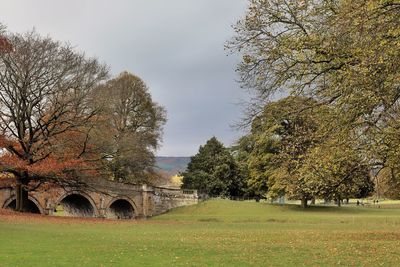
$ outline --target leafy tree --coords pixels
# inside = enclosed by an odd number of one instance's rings
[[[370,174],[370,168],[355,147],[350,141],[339,140],[334,138],[331,138],[326,141],[313,148],[309,151],[302,167],[299,171],[304,180],[305,186],[311,192],[318,196],[329,200],[334,199],[340,207],[341,200],[352,197],[361,198],[369,196],[373,192],[374,186]]]
[[[242,191],[244,191],[244,195],[248,197],[256,198],[257,199],[264,198],[267,191],[267,185],[266,180],[258,179],[250,179],[250,171],[251,169],[249,165],[249,161],[250,155],[254,148],[254,142],[251,135],[245,135],[239,139],[236,145],[231,148],[233,152],[234,159],[236,160],[238,166],[239,174],[243,183]]]
[[[398,198],[400,189],[400,165],[399,161],[400,153],[400,141],[399,137],[400,121],[400,110],[398,104],[390,114],[391,119],[384,119],[377,123],[375,127],[369,127],[366,133],[366,139],[368,147],[365,153],[368,153],[374,172],[377,189],[376,196],[384,196],[394,198]]]
[[[181,173],[183,177],[182,182],[182,188],[189,189],[197,189],[213,196],[239,196],[243,194],[242,190],[243,183],[238,174],[238,167],[233,157],[230,153],[228,149],[224,147],[222,143],[218,141],[215,137],[210,138],[204,146],[200,146],[199,151],[196,155],[192,157],[185,172]]]
[[[304,183],[304,179],[299,171],[303,164],[306,155],[309,149],[317,144],[320,138],[316,133],[318,125],[318,117],[312,106],[316,104],[315,100],[299,97],[288,97],[279,101],[271,103],[265,106],[263,113],[256,117],[253,121],[250,135],[254,142],[253,149],[250,154],[249,159],[250,178],[249,181],[253,186],[268,188],[268,195],[273,198],[284,195],[293,198],[301,199],[303,204],[306,205],[308,199],[314,198],[314,194],[308,190]]]
[[[360,1],[347,0],[297,1],[271,0],[251,0],[246,16],[238,22],[235,28],[237,35],[230,43],[229,48],[244,53],[242,62],[238,68],[242,84],[257,93],[257,100],[263,102],[282,89],[285,93],[304,94],[310,96],[327,105],[332,105],[341,110],[342,123],[351,129],[356,127],[364,136],[360,143],[364,148],[365,154],[370,156],[370,163],[384,168],[391,158],[398,150],[391,142],[391,134],[398,135],[399,131],[395,125],[398,120],[400,75],[400,52],[398,48],[400,44],[400,6],[397,0],[378,1],[374,0]]]
[[[96,104],[101,111],[101,120],[95,131],[94,138],[97,142],[97,146],[102,148],[101,152],[106,160],[104,162],[112,177],[112,179],[120,181],[143,182],[148,182],[151,175],[153,175],[153,168],[155,161],[155,157],[154,152],[158,147],[161,140],[162,132],[162,128],[166,121],[166,113],[164,108],[152,100],[148,87],[140,78],[127,72],[123,72],[117,77],[100,86],[96,92]]]
[[[386,111],[399,99],[395,93],[399,84],[398,71],[400,53],[398,47],[400,40],[399,30],[400,22],[398,18],[400,11],[399,3],[395,0],[379,1],[374,0],[362,1],[338,0],[333,1],[329,0],[316,1],[252,0],[245,18],[239,22],[235,28],[237,34],[230,44],[231,48],[244,52],[243,60],[239,67],[243,83],[248,87],[253,88],[259,92],[260,97],[267,97],[276,91],[288,88],[297,93],[308,92],[314,95],[348,104],[359,104],[358,115],[373,115],[372,111],[379,107],[387,107],[380,112]]]
[[[175,186],[179,186],[179,187],[182,185],[182,181],[183,177],[178,174],[171,176],[170,179],[170,183]]]
[[[272,103],[265,106],[263,113],[256,117],[253,121],[251,132],[247,138],[252,139],[252,148],[248,156],[249,176],[249,185],[254,188],[262,189],[266,193],[273,198],[284,195],[290,198],[301,199],[303,207],[307,207],[307,201],[317,197],[340,200],[344,198],[359,196],[369,194],[373,188],[369,173],[369,165],[358,149],[357,139],[348,134],[350,130],[332,132],[332,128],[341,123],[334,110],[323,105],[312,99],[301,97],[288,97]]]
[[[349,136],[352,142],[356,142],[356,149],[361,155],[362,160],[369,168],[394,170],[394,175],[400,173],[397,165],[398,153],[399,118],[400,52],[398,48],[400,44],[400,6],[397,0],[376,1],[328,0],[317,1],[251,0],[246,16],[238,22],[235,28],[237,34],[228,45],[232,50],[243,52],[243,59],[238,68],[243,86],[254,90],[257,95],[254,99],[262,105],[251,105],[250,120],[261,111],[252,107],[263,107],[265,102],[274,94],[283,91],[287,94],[299,94],[315,98],[322,105],[327,105],[336,110],[336,114],[340,114],[339,123],[335,123],[341,134],[332,137],[346,140]]]
[[[5,36],[12,49],[3,50],[0,54],[0,147],[2,151],[0,155],[0,171],[12,173],[17,177],[17,210],[23,211],[27,202],[27,188],[31,179],[37,177],[61,177],[71,170],[82,170],[88,168],[89,147],[85,141],[89,133],[91,123],[94,119],[97,111],[91,108],[89,104],[90,97],[96,85],[107,77],[107,67],[98,63],[97,59],[88,59],[82,54],[76,52],[69,46],[40,35],[33,31],[25,34],[9,34]]]
[[[398,179],[399,175],[397,172],[398,170],[394,168],[386,167],[384,168],[379,170],[375,177],[375,196],[378,198],[385,197],[383,198],[398,199],[400,198],[400,179]]]

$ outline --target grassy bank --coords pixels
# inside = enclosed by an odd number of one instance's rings
[[[400,261],[400,209],[373,208],[357,207],[313,207],[305,211],[294,205],[280,206],[251,202],[235,202],[224,200],[212,200],[195,206],[180,208],[147,221],[131,222],[88,220],[7,214],[0,215],[0,266],[137,266],[141,265],[154,266],[348,266],[397,266]]]

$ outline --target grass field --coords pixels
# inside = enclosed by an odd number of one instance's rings
[[[3,211],[0,215],[0,266],[238,266],[400,266],[400,209],[392,208],[354,207],[313,207],[305,211],[294,205],[282,206],[251,202],[234,202],[226,200],[212,200],[194,206],[179,208],[161,216],[145,221],[106,221],[94,219],[79,219],[22,215]]]

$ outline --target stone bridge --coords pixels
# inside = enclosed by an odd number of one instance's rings
[[[49,183],[40,184],[34,191],[30,191],[28,195],[29,200],[28,207],[29,212],[50,215],[59,215],[79,217],[91,217],[106,218],[123,219],[146,218],[163,213],[172,208],[198,203],[199,198],[196,191],[190,191],[144,185],[139,185],[100,180],[102,181],[88,182],[83,186],[67,184]],[[16,204],[15,195],[15,186],[11,183],[4,183],[0,184],[0,208],[4,208],[15,209]]]

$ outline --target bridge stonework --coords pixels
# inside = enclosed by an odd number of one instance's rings
[[[143,185],[139,185],[120,183],[109,181],[88,183],[84,186],[79,186],[63,185],[55,183],[45,183],[39,186],[28,194],[29,202],[28,208],[30,212],[48,215],[58,215],[57,212],[62,212],[64,216],[85,217],[112,218],[124,219],[146,218],[163,213],[175,207],[190,205],[198,203],[199,198],[195,190],[188,191],[184,190]],[[0,185],[0,208],[15,208],[15,188],[11,183],[6,185]]]

